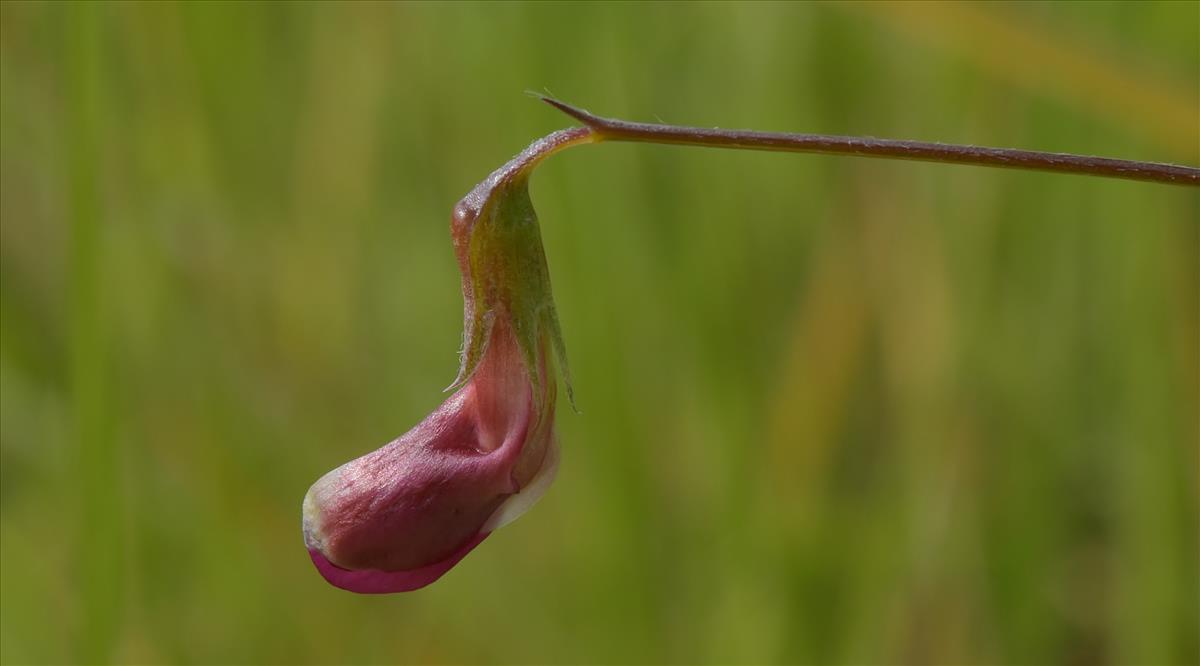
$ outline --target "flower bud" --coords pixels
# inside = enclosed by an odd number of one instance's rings
[[[524,513],[550,487],[559,459],[553,427],[556,386],[548,360],[552,347],[566,378],[565,354],[554,307],[538,223],[527,190],[528,173],[538,161],[559,148],[588,138],[587,130],[569,130],[546,137],[490,176],[457,205],[451,222],[455,251],[463,278],[465,331],[461,368],[450,398],[409,432],[381,448],[337,468],[321,477],[309,490],[303,502],[303,532],[310,555],[321,574],[334,586],[360,593],[383,593],[413,590],[435,581],[496,529]]]

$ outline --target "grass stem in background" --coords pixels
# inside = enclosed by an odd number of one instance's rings
[[[111,406],[109,402],[107,344],[102,302],[104,283],[98,176],[99,112],[103,108],[100,65],[101,5],[86,3],[70,5],[69,93],[71,98],[69,153],[70,177],[70,383],[76,479],[73,500],[78,503],[78,526],[75,571],[81,602],[81,616],[70,619],[77,623],[76,659],[81,663],[105,663],[111,661],[119,630],[123,581],[121,575],[120,484],[118,480],[117,449],[110,430]]]

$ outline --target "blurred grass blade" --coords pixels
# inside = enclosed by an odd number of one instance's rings
[[[70,381],[77,480],[74,501],[78,503],[77,572],[82,608],[77,656],[81,663],[103,663],[111,660],[122,608],[120,497],[116,443],[111,435],[107,349],[102,301],[104,290],[103,242],[101,236],[101,211],[98,199],[98,160],[102,99],[99,13],[105,8],[97,3],[74,3],[69,7],[70,183]]]

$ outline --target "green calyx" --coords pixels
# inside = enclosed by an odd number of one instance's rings
[[[551,346],[561,371],[571,407],[575,407],[564,342],[556,311],[538,220],[528,190],[528,179],[534,167],[546,157],[567,147],[598,141],[598,136],[589,128],[573,128],[553,133],[535,142],[479,184],[455,208],[451,225],[455,251],[463,278],[464,310],[464,340],[459,375],[449,390],[459,389],[473,376],[485,354],[494,326],[501,320],[509,326],[522,355],[538,413],[542,413],[553,377],[548,358]]]
[[[523,357],[537,406],[541,407],[550,370],[540,368],[551,345],[561,369],[569,400],[575,408],[564,344],[552,294],[550,280],[537,217],[528,192],[528,168],[492,184],[471,222],[454,230],[466,238],[455,238],[463,271],[463,284],[466,303],[464,342],[459,376],[449,390],[458,389],[470,379],[484,356],[494,326],[500,318],[506,318]]]

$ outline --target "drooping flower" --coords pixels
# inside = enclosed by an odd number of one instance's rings
[[[528,175],[540,160],[562,148],[591,140],[589,129],[559,131],[539,141],[488,177],[455,207],[451,224],[455,251],[462,275],[465,331],[461,367],[450,398],[405,435],[322,476],[307,492],[303,505],[303,531],[310,556],[322,575],[333,585],[362,594],[415,590],[436,580],[494,531],[527,511],[552,483],[559,453],[553,425],[557,388],[549,357],[556,356],[570,396],[570,384],[537,218],[528,194]]]

